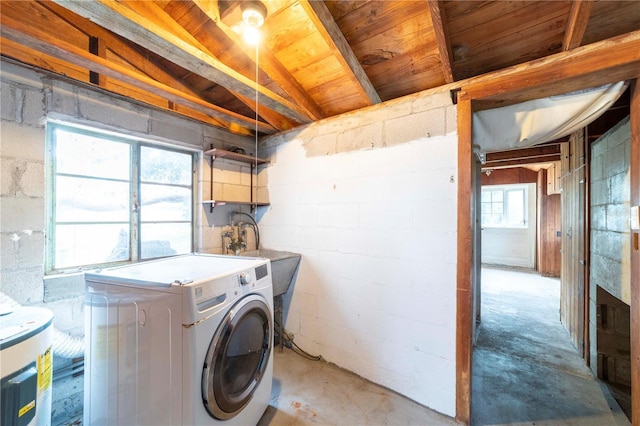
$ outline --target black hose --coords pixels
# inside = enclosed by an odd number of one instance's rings
[[[283,330],[283,335],[279,335],[279,339],[283,339],[284,346],[292,350],[292,351],[305,358],[314,361],[319,361],[324,359],[321,355],[313,355],[307,352],[298,346],[294,341],[293,337],[285,330]],[[274,321],[276,325],[275,329],[277,330],[279,329],[278,325],[279,325],[278,321]]]
[[[235,211],[231,214],[233,214],[233,216],[238,215],[243,215],[248,217],[251,221],[254,227],[256,239],[256,250],[259,250],[260,244],[260,239],[258,227],[257,223],[254,218],[250,215],[244,212],[239,211]]]

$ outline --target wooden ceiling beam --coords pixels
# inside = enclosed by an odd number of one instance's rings
[[[471,99],[474,103],[474,111],[488,109],[575,91],[640,77],[640,30],[576,48],[570,51],[558,53],[547,57],[472,78],[461,84],[462,89],[457,99]]]
[[[364,99],[371,105],[381,103],[380,97],[337,24],[333,18],[329,10],[323,1],[303,0],[298,1],[305,11],[313,24],[333,52],[336,57],[353,82],[361,92]]]
[[[136,68],[141,72],[158,81],[164,84],[178,89],[193,96],[199,96],[193,89],[161,67],[144,57],[139,50],[131,45],[130,42],[120,37],[98,25],[52,2],[42,2],[41,5],[88,36],[95,36],[104,41],[108,50]]]
[[[486,161],[482,166],[483,170],[487,169],[500,168],[510,168],[516,166],[532,165],[533,164],[549,163],[561,160],[561,154],[555,154],[551,155],[539,157],[533,157],[529,158],[525,157],[520,158],[516,158],[508,160],[502,160],[498,162],[494,162]]]
[[[89,69],[114,79],[136,86],[153,94],[164,97],[169,101],[181,104],[226,122],[234,123],[239,126],[251,129],[255,126],[254,120],[211,104],[199,98],[183,93],[176,89],[158,82],[145,75],[109,61],[94,55],[68,43],[58,40],[39,30],[34,29],[22,21],[18,21],[3,15],[0,31],[1,36],[39,52],[84,68]],[[258,123],[259,130],[266,133],[272,133],[276,130],[266,123]]]
[[[105,84],[99,88],[135,103],[162,110],[170,111],[200,122],[224,129],[238,135],[253,137],[254,131],[230,122],[222,121],[200,111],[172,102],[168,102],[166,98],[148,92],[133,85],[124,83],[112,78],[106,80]],[[0,37],[0,43],[2,54],[9,61],[15,60],[16,63],[22,66],[32,66],[46,73],[54,75],[62,80],[71,80],[78,84],[96,88],[94,84],[88,83],[88,71],[82,67],[78,67],[70,63],[42,53],[8,39]]]
[[[589,21],[593,4],[593,0],[574,0],[571,5],[571,9],[564,37],[562,48],[563,51],[568,51],[581,45],[586,28]]]
[[[267,49],[256,52],[256,48],[250,46],[234,31],[220,19],[219,11],[217,8],[217,0],[193,0],[193,3],[201,9],[225,34],[233,43],[237,46],[255,63],[257,62],[259,67],[310,117],[314,120],[320,120],[326,116],[321,109],[298,82],[291,75],[276,57]],[[284,130],[292,127],[292,124],[283,128],[278,127],[277,123],[273,123],[269,117],[262,115],[266,120],[280,130]],[[283,118],[276,117],[272,118],[277,122],[281,122]],[[253,109],[255,107],[251,105],[246,105]]]
[[[454,80],[452,65],[453,61],[453,57],[447,24],[447,22],[443,0],[427,0],[428,4],[433,28],[435,33],[438,48],[441,60],[442,69],[446,83],[452,83]]]
[[[202,77],[221,85],[231,91],[247,97],[254,97],[256,92],[255,83],[209,54],[195,47],[154,22],[141,16],[122,4],[111,0],[89,0],[83,1],[53,0],[58,4],[106,28],[110,28],[117,34],[153,52]],[[257,90],[260,103],[299,123],[307,123],[312,120],[296,105],[262,86],[258,86]]]
[[[560,144],[555,144],[514,150],[486,153],[486,160],[482,167],[484,168],[499,167],[524,164],[533,163],[538,163],[556,161],[560,161]]]

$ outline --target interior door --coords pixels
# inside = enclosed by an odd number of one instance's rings
[[[571,135],[570,142],[561,145],[562,192],[561,197],[562,207],[562,226],[563,230],[562,247],[560,318],[567,329],[574,344],[583,357],[587,358],[588,317],[587,266],[588,261],[586,247],[586,220],[587,210],[586,177],[585,144],[584,131],[579,131]]]

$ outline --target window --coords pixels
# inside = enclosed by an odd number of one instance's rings
[[[50,123],[48,127],[48,177],[46,266],[47,272],[132,262],[171,255],[189,253],[193,245],[193,199],[194,153],[150,145],[137,140]]]
[[[506,186],[485,186],[482,188],[481,205],[481,220],[482,226],[491,227],[521,228],[527,226],[527,187],[515,185],[508,185]]]

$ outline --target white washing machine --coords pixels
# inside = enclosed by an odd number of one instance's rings
[[[86,341],[85,366],[84,425],[256,425],[268,406],[271,394],[273,361],[273,303],[270,260],[265,259],[197,254],[190,254],[141,263],[85,274],[85,335]]]

